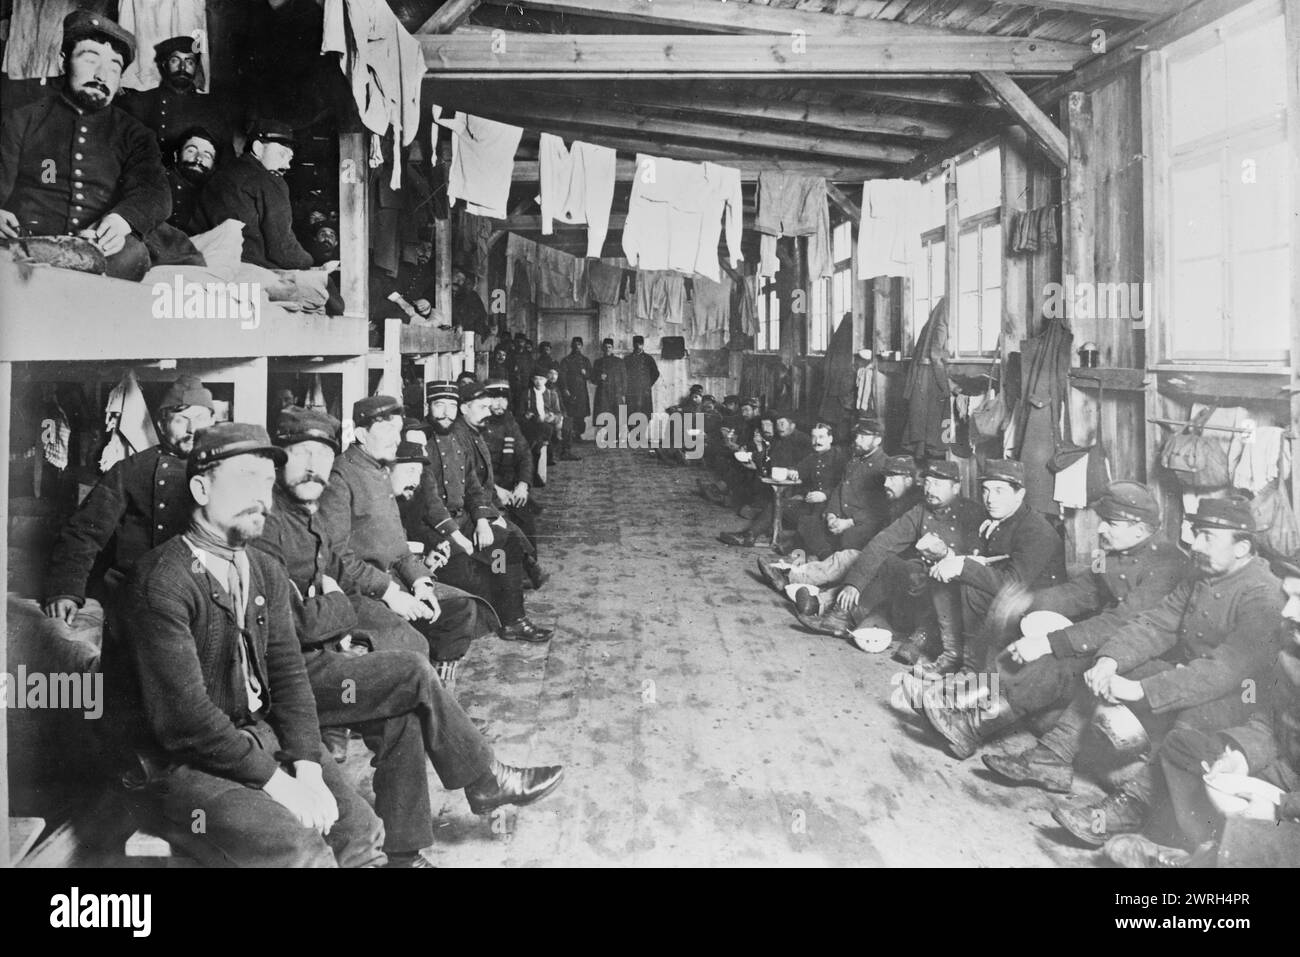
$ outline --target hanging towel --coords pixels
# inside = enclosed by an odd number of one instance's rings
[[[392,129],[394,142],[406,146],[414,140],[418,130],[420,90],[426,64],[419,43],[407,32],[384,0],[325,0],[321,53],[339,53],[339,65],[349,82],[363,125],[380,137]],[[395,190],[401,187],[401,162],[393,162],[390,185]]]
[[[588,264],[588,278],[591,295],[599,303],[605,305],[616,305],[620,300],[620,291],[623,283],[624,271],[621,267],[597,261]]]
[[[110,394],[105,409],[105,431],[113,433],[101,456],[99,466],[101,472],[106,472],[120,460],[158,444],[158,437],[148,408],[134,372],[130,370]]]
[[[760,244],[761,258],[759,275],[770,276],[777,272],[776,239],[782,236],[809,236],[807,259],[808,275],[812,278],[833,276],[833,266],[830,247],[829,212],[824,178],[763,170],[759,175],[758,206],[755,228],[762,236]]]
[[[195,78],[195,89],[205,94],[210,87],[207,72],[211,67],[205,0],[120,0],[118,21],[120,26],[134,34],[137,42],[137,55],[131,65],[122,74],[121,85],[124,89],[147,90],[156,88],[162,80],[153,55],[153,47],[158,43],[176,36],[189,35],[197,40],[201,67]]]
[[[501,219],[508,218],[506,209],[513,172],[514,158],[523,130],[517,127],[459,112],[452,120],[438,120],[438,124],[452,132],[452,154],[448,185],[448,204],[453,207],[457,199],[463,199],[467,210],[478,215]]]
[[[599,257],[606,237],[615,181],[616,153],[612,149],[576,141],[568,149],[560,137],[542,132],[539,143],[541,191],[539,198],[542,216],[542,235],[552,235],[554,219],[573,224],[588,224],[587,257]]]
[[[1275,426],[1259,426],[1251,433],[1233,433],[1229,446],[1228,460],[1231,464],[1232,486],[1256,493],[1279,477],[1286,479],[1289,473],[1289,449],[1284,446],[1283,429]]]
[[[921,231],[919,214],[922,204],[922,187],[919,181],[891,179],[864,182],[862,201],[862,216],[859,232],[858,257],[858,279],[869,279],[879,276],[908,276],[921,257]]]

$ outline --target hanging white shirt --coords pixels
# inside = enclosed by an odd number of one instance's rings
[[[452,207],[459,198],[464,200],[466,210],[477,215],[500,219],[507,218],[507,205],[513,173],[514,157],[523,132],[521,128],[474,116],[461,112],[451,119],[439,119],[437,123],[452,132],[452,154],[448,182],[448,204]]]
[[[561,137],[542,132],[539,143],[540,169],[540,202],[542,217],[542,235],[552,235],[554,219],[567,223],[588,225],[587,256],[599,258],[605,241],[613,195],[616,164],[615,150],[574,140],[571,148],[565,146]]]

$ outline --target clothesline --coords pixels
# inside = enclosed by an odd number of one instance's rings
[[[1257,431],[1257,429],[1248,428],[1237,426],[1226,426],[1203,424],[1198,424],[1191,421],[1184,421],[1160,418],[1149,418],[1147,422],[1166,426],[1182,428],[1193,426],[1199,429],[1232,433],[1247,434]],[[1286,439],[1294,441],[1297,435],[1289,431],[1283,431],[1282,436]]]

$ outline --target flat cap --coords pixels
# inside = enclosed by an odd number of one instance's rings
[[[1124,521],[1145,522],[1154,527],[1160,523],[1160,507],[1156,496],[1144,485],[1135,481],[1119,480],[1110,483],[1103,492],[1095,507],[1098,517],[1107,521]]]
[[[265,428],[254,424],[223,422],[199,431],[196,436],[187,463],[187,474],[191,476],[203,471],[228,458],[246,454],[258,454],[271,458],[277,466],[283,465],[286,459],[286,452],[271,443],[270,438]]]
[[[883,435],[885,431],[883,424],[877,419],[866,417],[858,419],[854,426],[853,431],[853,435]]]
[[[396,415],[404,415],[404,408],[401,402],[395,397],[384,395],[377,395],[364,398],[355,402],[353,408],[353,422],[358,427],[367,427],[377,420]]]
[[[276,142],[291,146],[295,144],[295,137],[293,129],[290,125],[282,121],[273,119],[263,119],[253,125],[249,132],[249,140],[261,140],[267,142]]]
[[[957,463],[943,459],[935,459],[928,462],[922,472],[922,476],[930,476],[956,482],[961,480],[960,470]]]
[[[1254,534],[1256,530],[1254,518],[1247,499],[1236,497],[1222,499],[1206,498],[1200,499],[1197,512],[1188,516],[1193,529],[1222,529]]]
[[[544,366],[533,367],[529,378],[536,378],[540,377],[544,379],[549,378],[549,368]]]
[[[497,397],[509,397],[510,393],[510,385],[508,381],[503,379],[492,379],[487,382],[485,387],[487,394]]]
[[[1009,459],[993,459],[986,462],[979,478],[980,483],[992,481],[1000,481],[1015,485],[1023,488],[1025,484],[1025,469],[1023,463],[1017,460]]]
[[[739,395],[735,394],[727,394],[722,400],[724,404],[739,405],[741,400]]]
[[[159,411],[198,406],[213,410],[213,394],[205,387],[197,376],[189,374],[183,374],[176,379],[164,394],[159,404]]]
[[[153,49],[157,60],[164,60],[176,53],[190,53],[197,56],[200,51],[200,46],[197,40],[192,36],[183,34],[163,40],[155,44]]]
[[[692,393],[697,393],[704,394],[704,386],[701,384],[692,384],[687,392]]]
[[[404,440],[399,443],[394,460],[394,464],[413,463],[425,464],[429,462],[425,444]]]
[[[634,335],[632,339],[633,344],[644,344],[645,340],[644,336],[640,335]]]
[[[613,339],[607,337],[602,340],[602,345],[607,345],[612,346],[615,344]]]
[[[886,459],[883,469],[883,475],[909,475],[915,478],[917,474],[917,466],[912,456],[901,455],[899,456],[891,456]]]
[[[277,420],[272,442],[281,448],[307,441],[317,441],[327,445],[337,454],[340,450],[339,434],[340,422],[326,413],[314,409],[292,406],[282,409]]]
[[[756,409],[760,408],[761,404],[759,398],[751,396],[743,399],[740,403],[741,406],[750,406]]]
[[[123,55],[123,70],[130,66],[136,54],[137,42],[133,34],[121,27],[118,23],[107,17],[87,10],[78,9],[67,14],[63,21],[63,39],[65,43],[73,42],[84,39],[93,39],[109,43]]]
[[[446,380],[439,380],[427,384],[425,390],[425,403],[448,399],[460,402],[460,391],[458,385],[454,382]]]
[[[466,403],[489,395],[487,384],[477,379],[462,381],[459,385],[459,398],[461,403]]]

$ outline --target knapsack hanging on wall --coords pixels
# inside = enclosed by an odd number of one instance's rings
[[[1255,493],[1250,505],[1256,530],[1262,543],[1279,557],[1292,557],[1300,550],[1300,522],[1293,511],[1285,483],[1286,445],[1287,440],[1284,436],[1279,446],[1278,475]]]
[[[1195,416],[1187,426],[1167,439],[1160,453],[1160,464],[1174,473],[1183,487],[1189,489],[1216,489],[1228,485],[1230,480],[1227,451],[1223,443],[1211,437],[1204,436],[1203,428],[1219,406],[1208,406]]]

